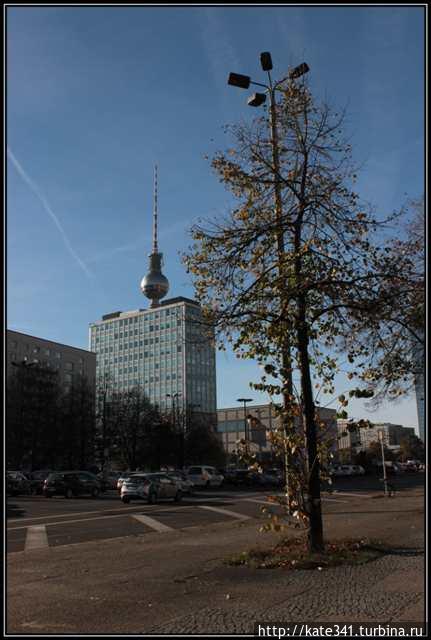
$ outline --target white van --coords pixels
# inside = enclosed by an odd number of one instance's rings
[[[188,477],[195,486],[216,487],[220,487],[224,480],[224,476],[219,473],[216,468],[211,466],[203,465],[201,466],[190,466],[186,472]]]

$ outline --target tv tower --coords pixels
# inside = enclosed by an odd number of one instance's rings
[[[142,280],[140,285],[142,293],[151,300],[150,309],[159,306],[159,301],[169,292],[169,284],[168,280],[162,273],[162,260],[163,254],[158,252],[157,227],[158,220],[157,201],[158,190],[157,175],[157,165],[154,166],[154,199],[153,222],[153,241],[152,252],[149,256],[149,271]]]

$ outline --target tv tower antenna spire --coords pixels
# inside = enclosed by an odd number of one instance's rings
[[[154,197],[153,220],[153,252],[154,254],[158,253],[157,229],[157,221],[158,213],[157,209],[158,201],[158,196],[157,189],[158,191],[157,174],[157,165],[155,165],[154,170]]]
[[[151,300],[151,308],[159,306],[159,301],[169,292],[169,283],[167,279],[162,273],[162,262],[163,254],[158,252],[158,184],[157,165],[154,166],[154,197],[153,220],[153,237],[152,252],[149,256],[149,271],[145,277],[141,280],[141,290],[144,295]]]

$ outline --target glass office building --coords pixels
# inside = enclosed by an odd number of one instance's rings
[[[191,409],[197,412],[216,414],[216,373],[214,341],[210,338],[203,322],[200,305],[189,298],[179,297],[161,302],[157,307],[143,310],[109,313],[100,320],[89,325],[89,348],[96,353],[96,378],[100,381],[107,377],[116,391],[126,391],[134,387],[140,387],[153,404],[157,404],[163,410],[171,409],[174,396],[178,408],[186,411]]]

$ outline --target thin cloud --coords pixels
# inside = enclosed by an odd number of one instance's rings
[[[56,215],[53,211],[46,198],[37,185],[28,175],[16,158],[11,149],[7,146],[7,154],[18,173],[23,180],[37,197],[59,231],[62,237],[67,249],[74,259],[89,278],[93,278],[94,274],[89,269],[73,248],[61,224]]]

